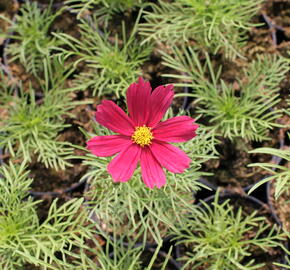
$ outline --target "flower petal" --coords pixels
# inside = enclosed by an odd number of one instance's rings
[[[177,116],[160,123],[152,130],[154,138],[157,140],[169,142],[184,142],[189,140],[196,136],[196,132],[195,132],[198,127],[198,125],[194,123],[194,119],[188,116]]]
[[[164,167],[168,170],[174,173],[183,173],[185,169],[190,167],[189,166],[191,161],[189,157],[181,150],[177,147],[167,143],[159,142],[155,142],[150,145],[150,147],[151,151],[158,162]]]
[[[171,85],[157,87],[151,94],[149,106],[150,106],[150,114],[148,120],[148,126],[153,127],[158,123],[159,123],[168,109],[172,102],[174,96],[173,85],[169,84]]]
[[[157,160],[154,157],[151,152],[149,147],[144,147],[146,148],[142,149],[141,157],[140,161],[142,173],[142,178],[145,184],[150,188],[154,188],[155,184],[157,188],[160,188],[166,184],[166,177],[164,172],[161,166]]]
[[[136,168],[138,162],[140,158],[141,149],[142,148],[137,145],[132,143],[131,145],[130,145],[122,151],[109,163],[107,168],[109,173],[111,174],[114,181],[115,182],[125,182],[129,180],[132,176]]]
[[[130,137],[126,137],[121,135],[112,135],[108,136],[96,136],[90,139],[87,143],[87,149],[89,149],[94,155],[102,157],[106,157],[114,155],[122,150],[130,144],[132,144]]]
[[[97,106],[96,119],[97,122],[109,129],[117,133],[123,134],[124,135],[131,136],[134,131],[134,126],[131,120],[122,109],[113,102],[108,100],[104,100],[101,104]]]
[[[149,82],[145,82],[141,77],[138,79],[138,83],[132,83],[129,87],[126,94],[127,100],[128,111],[131,118],[136,126],[141,126],[146,124],[148,119],[149,111],[148,109],[150,96],[151,94],[151,87]]]

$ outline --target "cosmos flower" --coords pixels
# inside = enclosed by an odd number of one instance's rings
[[[139,162],[141,167],[143,182],[150,188],[156,187],[159,188],[166,184],[166,178],[163,167],[169,171],[175,173],[183,173],[186,168],[189,168],[190,159],[182,150],[169,143],[178,143],[187,141],[196,136],[195,130],[199,127],[190,116],[179,116],[160,122],[166,112],[171,104],[174,96],[173,85],[159,86],[152,92],[150,84],[139,77],[138,83],[134,83],[129,86],[126,95],[129,116],[112,101],[104,100],[101,104],[97,106],[96,117],[96,122],[118,134],[115,135],[103,136],[98,136],[94,137],[87,142],[87,147],[95,156],[106,157],[116,155],[108,165],[107,169],[115,182],[126,182],[131,178]]]

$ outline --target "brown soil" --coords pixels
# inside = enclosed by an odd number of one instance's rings
[[[17,1],[7,0],[1,0],[0,5],[0,15],[5,17],[11,20],[18,9],[19,5],[18,5]],[[9,23],[6,21],[2,19],[0,19],[0,32],[3,33],[7,33],[9,28]],[[2,45],[5,39],[6,38],[2,37],[0,39],[0,45]]]
[[[244,52],[248,60],[237,60],[233,62],[217,57],[215,64],[223,65],[222,79],[233,84],[239,76],[239,70],[259,54],[268,54],[279,53],[287,57],[290,47],[290,5],[289,0],[270,0],[265,2],[262,13],[255,18],[255,22],[265,22],[265,18],[279,27],[267,25],[261,27],[253,28],[249,34],[249,39],[245,48]],[[245,151],[262,146],[269,146],[276,147],[278,142],[278,129],[271,133],[272,140],[263,145],[249,144],[242,144],[234,145],[225,140],[218,146],[221,156],[219,160],[213,160],[206,163],[204,169],[209,172],[214,172],[214,176],[209,179],[222,186],[238,188],[245,187],[258,181],[266,175],[261,170],[246,167],[249,163],[261,161],[266,162],[270,160],[269,156],[259,155],[249,155]],[[30,164],[31,174],[34,179],[32,187],[34,191],[62,191],[78,181],[88,168],[80,164],[80,160],[72,160],[73,166],[63,171],[56,171],[47,169],[39,163]],[[79,126],[92,133],[91,120],[94,116],[94,111],[91,106],[77,106],[72,113],[77,117],[73,119],[66,119],[72,126],[59,135],[62,141],[69,141],[78,145],[85,146],[86,139],[78,130]],[[162,66],[159,53],[154,53],[150,60],[143,65],[143,76],[152,82],[152,87],[171,82],[167,79],[160,76],[173,71]],[[56,31],[60,30],[77,37],[79,35],[73,15],[67,12],[57,19],[51,30]],[[22,66],[16,62],[9,66],[17,80],[21,80],[27,90],[29,79],[35,88],[40,89],[33,77],[25,72]],[[288,231],[290,226],[289,207],[284,202],[290,198],[282,196],[276,203],[278,214]],[[286,98],[289,97],[290,77],[290,72],[280,86],[282,99],[278,108],[287,108]],[[268,254],[254,249],[256,261],[267,259],[272,260],[280,255],[280,251],[271,249]],[[0,13],[5,15],[8,11],[10,18],[17,10],[17,5],[11,6],[11,0],[3,0],[0,5]],[[51,201],[51,197],[41,197],[45,201],[41,204],[39,215],[42,221],[44,219]],[[183,98],[174,99],[173,106],[175,113],[183,103]],[[267,209],[259,209],[259,215],[266,215],[269,223],[274,223]],[[81,100],[91,96],[87,90],[75,98]],[[244,208],[244,214],[247,215],[257,208],[252,206]],[[270,264],[258,270],[270,270],[279,269]],[[7,31],[7,24],[0,23],[0,29]],[[76,155],[84,155],[82,151],[76,149]],[[38,0],[43,4],[47,4],[50,0]],[[240,206],[241,201],[236,201],[235,207]],[[38,269],[28,266],[24,269]],[[61,3],[61,0],[55,0],[54,3]],[[176,92],[184,90],[175,88]],[[207,269],[205,264],[201,270]],[[97,105],[97,100],[93,103]]]
[[[25,69],[22,64],[18,61],[12,63],[9,63],[8,67],[10,72],[11,72],[12,78],[12,83],[17,83],[21,82],[23,90],[26,91],[27,91],[31,88],[36,91],[40,90],[40,86],[38,81],[33,75],[26,72]]]
[[[68,118],[67,116],[66,123],[73,125],[70,129],[72,129],[72,131],[65,134],[61,135],[61,140],[65,141],[69,141],[74,144],[80,145],[81,146],[85,146],[86,139],[83,134],[82,134],[78,128],[80,127],[84,129],[89,132],[93,132],[91,120],[92,122],[95,116],[95,108],[92,108],[89,103],[88,105],[79,105],[74,108],[69,112],[75,117],[71,118]],[[85,93],[81,92],[81,95],[80,99],[84,101],[91,102],[90,100],[86,98]],[[80,98],[76,95],[75,99],[76,101]],[[71,135],[77,135],[76,137]],[[70,134],[72,133],[77,133],[75,134]]]
[[[68,11],[64,11],[63,13],[56,18],[51,27],[50,31],[53,32],[58,32],[65,33],[79,39],[80,35],[78,26],[78,22],[73,14]]]
[[[43,165],[39,163],[33,163],[28,168],[30,171],[30,175],[34,180],[31,186],[32,191],[41,192],[62,192],[66,189],[71,187],[74,184],[78,183],[83,175],[84,175],[87,168],[79,163],[73,165],[73,167],[66,168],[66,170],[56,171],[53,169],[48,169]]]
[[[281,0],[279,1],[271,0],[269,1],[264,1],[263,6],[261,10],[260,15],[255,17],[254,20],[255,23],[264,23],[264,25],[252,29],[250,34],[250,38],[245,48],[246,56],[250,59],[255,56],[262,53],[276,53],[278,52],[286,56],[289,49],[290,43],[290,27],[289,29],[290,23],[289,17],[290,11],[290,5],[289,1],[285,1]]]
[[[236,142],[232,142],[229,140],[221,138],[221,143],[217,145],[217,149],[220,154],[218,159],[213,159],[206,162],[203,169],[204,171],[212,173],[214,175],[206,177],[210,182],[224,187],[245,188],[262,180],[265,176],[265,172],[261,169],[257,167],[248,167],[249,163],[262,162],[271,162],[272,157],[270,155],[258,154],[249,154],[248,151],[260,147],[272,147],[277,148],[279,145],[278,134],[279,130],[277,128],[271,137],[271,140],[263,143],[247,143],[242,140],[237,140]]]

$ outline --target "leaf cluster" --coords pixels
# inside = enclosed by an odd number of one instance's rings
[[[44,79],[38,78],[42,89],[42,98],[37,100],[35,97],[36,93],[31,84],[28,91],[25,91],[20,84],[18,88],[10,85],[3,80],[3,84],[0,85],[2,89],[0,93],[0,104],[6,112],[6,116],[0,120],[0,146],[5,150],[9,151],[12,157],[22,158],[30,163],[34,157],[47,167],[58,169],[63,169],[69,164],[67,160],[73,152],[72,146],[69,142],[65,142],[58,140],[58,133],[68,126],[65,122],[64,116],[69,115],[69,111],[79,103],[72,101],[72,94],[74,89],[65,87],[65,81],[72,71],[69,66],[64,67],[63,59],[53,58],[52,60],[44,59]]]
[[[139,16],[128,38],[125,28],[125,24],[122,22],[122,36],[119,40],[119,36],[111,37],[109,32],[103,33],[98,27],[98,21],[96,16],[81,20],[79,25],[81,38],[77,39],[66,34],[57,34],[56,37],[69,47],[67,48],[58,48],[66,58],[75,55],[79,57],[75,62],[75,66],[80,63],[85,63],[85,70],[76,76],[75,85],[82,89],[93,89],[93,95],[102,96],[108,94],[113,94],[117,96],[123,95],[130,84],[138,78],[141,74],[140,66],[148,57],[151,51],[151,46],[140,46],[140,41],[136,38],[137,30],[137,24],[140,18]]]
[[[80,255],[73,252],[73,247],[84,248],[84,243],[85,239],[91,237],[90,233],[90,228],[86,225],[87,217],[87,213],[81,209],[83,199],[72,199],[59,206],[57,199],[53,201],[48,212],[46,219],[41,223],[38,217],[37,211],[40,201],[33,201],[32,197],[28,196],[29,187],[32,181],[28,176],[29,172],[25,170],[24,162],[19,167],[11,163],[7,165],[0,166],[0,174],[1,176],[0,187],[0,263],[1,269],[7,270],[22,269],[27,263],[47,269],[75,269],[72,264],[67,261],[67,257],[71,257],[75,260],[80,260]]]
[[[267,223],[264,217],[258,217],[255,212],[249,215],[244,215],[241,207],[235,212],[227,200],[221,203],[219,201],[219,192],[217,192],[213,204],[208,204],[203,201],[201,206],[196,206],[191,213],[186,215],[182,221],[173,228],[174,239],[180,244],[184,244],[189,252],[185,254],[183,259],[185,263],[182,269],[188,269],[189,265],[191,269],[199,269],[199,267],[206,264],[207,269],[212,270],[234,270],[238,269],[245,270],[260,269],[264,263],[255,263],[254,259],[247,259],[252,253],[255,247],[265,251],[270,247],[282,247],[281,241],[283,241],[285,235],[279,232],[279,229],[275,226],[270,227]]]
[[[208,1],[202,0],[181,0],[170,2],[159,0],[157,4],[153,3],[150,6],[152,10],[148,11],[144,11],[146,23],[141,24],[140,29],[140,33],[146,37],[145,41],[151,40],[160,41],[168,44],[185,44],[194,39],[198,46],[211,52],[216,53],[219,51],[223,51],[227,57],[234,58],[240,55],[239,51],[244,42],[247,31],[252,27],[257,25],[251,22],[252,17],[256,14],[262,1],[241,0],[241,1],[232,0],[228,1],[218,0],[212,0]]]
[[[175,85],[186,86],[191,88],[193,93],[188,95],[194,97],[197,105],[197,112],[209,120],[210,127],[216,134],[233,140],[239,136],[247,140],[261,141],[267,139],[267,131],[280,125],[274,121],[281,116],[281,110],[275,109],[275,107],[280,100],[279,95],[279,84],[283,79],[285,74],[289,69],[289,63],[287,59],[276,56],[270,56],[260,57],[256,60],[252,61],[248,66],[242,69],[242,79],[236,78],[235,83],[227,83],[221,77],[222,67],[214,67],[208,54],[205,55],[203,64],[201,56],[191,47],[183,47],[181,48],[173,47],[173,56],[161,51],[163,55],[164,65],[174,69],[179,73],[175,74],[164,74],[165,77],[177,78],[184,82]]]
[[[44,57],[48,57],[51,53],[53,47],[60,46],[60,41],[58,40],[50,34],[50,29],[52,24],[56,18],[58,16],[62,13],[63,9],[59,9],[58,11],[53,11],[50,4],[46,9],[41,10],[36,1],[25,1],[25,3],[21,5],[19,12],[13,21],[9,21],[11,25],[10,30],[11,34],[9,35],[10,41],[7,47],[7,52],[10,62],[18,61],[23,65],[27,72],[31,72],[36,74],[43,69],[42,61]]]
[[[269,173],[270,175],[253,186],[249,191],[250,193],[260,186],[267,182],[275,180],[275,199],[278,199],[280,195],[287,192],[289,193],[290,187],[290,168],[278,164],[268,163],[253,163],[248,165],[251,167],[256,166],[261,168]],[[278,157],[287,161],[290,162],[290,148],[278,149],[264,147],[262,148],[258,148],[249,152],[252,153],[258,153],[267,154]]]
[[[162,240],[157,243],[156,248],[152,251],[147,247],[145,247],[137,242],[138,238],[144,233],[144,228],[132,229],[121,235],[118,234],[118,225],[113,222],[112,230],[112,234],[105,233],[100,224],[96,224],[97,228],[96,232],[100,236],[106,241],[103,247],[99,249],[98,255],[97,264],[98,269],[107,270],[139,270],[144,269],[146,270],[155,269],[153,265],[156,261],[158,255],[163,242]],[[161,270],[164,270],[168,262],[169,258],[171,254],[172,247],[164,258],[164,262],[162,264]],[[145,263],[143,259],[147,257],[143,255],[148,251],[152,258]]]

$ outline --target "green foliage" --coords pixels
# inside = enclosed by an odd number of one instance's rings
[[[4,83],[0,85],[1,90],[0,95],[0,105],[6,110],[7,116],[0,120],[0,145],[4,150],[8,150],[13,157],[22,158],[28,162],[32,161],[33,157],[36,155],[38,161],[42,163],[47,167],[51,167],[57,169],[63,169],[70,164],[66,161],[73,152],[72,145],[67,142],[58,141],[58,135],[60,131],[69,126],[62,117],[69,114],[69,110],[75,107],[78,103],[72,101],[71,93],[74,89],[65,87],[64,83],[66,78],[71,74],[72,70],[67,65],[64,69],[64,64],[62,59],[55,58],[50,61],[44,58],[44,80],[38,78],[42,88],[43,98],[39,101],[35,100],[35,89],[30,85],[29,91],[25,92],[20,84],[19,87],[19,95],[17,89]]]
[[[109,235],[103,232],[103,230],[99,227],[97,228],[97,232],[106,242],[104,247],[102,247],[98,253],[98,260],[97,265],[99,270],[139,270],[143,269],[148,270],[152,269],[154,263],[162,245],[162,241],[158,242],[156,249],[151,253],[150,251],[150,261],[147,267],[144,267],[143,263],[144,259],[144,249],[142,245],[138,245],[137,240],[144,232],[143,228],[136,230],[126,231],[126,234],[118,235],[117,232],[118,228],[113,225],[113,232]],[[161,268],[158,269],[164,270],[167,264],[170,255],[169,251]]]
[[[24,269],[23,267],[28,263],[48,269],[60,270],[63,269],[75,269],[72,264],[67,261],[68,256],[80,261],[79,255],[73,252],[72,247],[76,246],[83,248],[85,239],[90,237],[90,229],[85,224],[87,217],[86,212],[80,209],[84,199],[73,199],[59,206],[57,200],[52,201],[47,217],[41,224],[36,212],[39,201],[33,201],[28,192],[32,179],[28,178],[28,171],[25,171],[25,165],[16,166],[11,163],[7,165],[0,166],[0,174],[1,176],[0,187],[0,263],[1,269],[6,270]]]
[[[201,163],[213,157],[215,141],[210,133],[207,133],[199,128],[197,137],[185,143],[178,144],[178,147],[185,151],[192,161],[189,169],[181,174],[174,174],[167,171],[167,185],[160,189],[155,188],[151,190],[142,182],[140,168],[138,168],[132,178],[127,183],[115,183],[107,171],[107,166],[112,158],[97,157],[91,153],[83,157],[85,165],[89,165],[90,169],[84,177],[87,178],[90,184],[90,189],[87,195],[92,203],[93,212],[98,220],[105,224],[108,230],[113,222],[119,225],[119,234],[132,228],[145,227],[143,238],[138,241],[143,242],[149,239],[158,242],[160,238],[165,236],[169,227],[172,222],[182,220],[184,215],[190,208],[193,201],[193,192],[199,189],[200,183],[197,181],[203,173],[198,170],[201,168]],[[108,131],[97,124],[95,131],[97,135],[109,135]],[[170,113],[165,118],[171,115]]]
[[[96,8],[96,11],[95,9],[93,13],[97,15],[99,20],[104,20],[107,24],[109,19],[111,19],[114,14],[118,12],[124,12],[127,10],[141,5],[142,1],[143,0],[66,0],[65,3],[68,6],[72,9],[73,9],[78,13],[77,18],[81,18],[86,11]]]
[[[265,251],[270,247],[274,248],[282,246],[281,242],[284,238],[284,234],[279,232],[276,226],[270,227],[266,222],[265,217],[257,217],[255,212],[249,215],[244,215],[241,207],[238,211],[234,211],[228,200],[219,204],[219,193],[217,192],[213,203],[209,205],[203,202],[202,206],[197,206],[174,227],[173,231],[174,239],[186,246],[188,251],[184,258],[185,262],[183,269],[200,269],[199,267],[205,265],[210,270],[237,270],[235,269],[245,270],[260,269],[263,264],[259,263],[257,265],[253,259],[247,262],[242,261],[247,257],[250,256],[254,249],[258,248]]]
[[[289,192],[290,188],[290,168],[276,164],[270,163],[253,163],[249,165],[250,167],[257,166],[267,171],[271,176],[267,177],[256,184],[249,190],[249,194],[250,193],[261,185],[269,181],[275,180],[274,187],[275,185],[275,199],[276,199],[283,193]],[[258,148],[251,151],[249,152],[252,153],[257,153],[268,154],[270,155],[279,157],[286,160],[288,162],[290,162],[290,148],[281,149],[277,149],[269,148],[263,147],[265,148]]]
[[[151,46],[140,46],[140,42],[136,36],[138,17],[136,23],[128,38],[127,36],[124,23],[122,25],[122,40],[119,40],[117,34],[112,40],[108,32],[103,33],[98,29],[97,18],[94,17],[89,20],[81,20],[80,27],[81,38],[78,40],[66,34],[60,34],[56,35],[62,42],[69,46],[69,49],[58,49],[67,57],[74,55],[80,56],[75,63],[75,67],[80,61],[86,64],[85,71],[81,73],[76,77],[75,84],[81,89],[85,89],[89,88],[93,89],[93,95],[97,95],[114,94],[118,96],[123,95],[131,83],[137,80],[141,73],[140,66],[148,57],[151,51]]]
[[[113,240],[106,234],[106,245],[105,249],[101,249],[101,251],[98,257],[98,261],[99,269],[106,270],[134,270],[141,270],[141,264],[140,259],[142,246],[136,247],[135,248],[132,244],[125,248],[123,240],[127,240],[122,237],[120,239],[116,239],[116,236]],[[110,244],[113,248],[113,254],[110,253]]]
[[[63,10],[61,9],[55,12],[51,10],[51,6],[49,6],[45,9],[40,9],[36,1],[26,1],[21,6],[19,13],[16,17],[15,21],[11,21],[10,33],[11,32],[10,38],[16,41],[12,43],[10,42],[6,52],[8,53],[10,62],[19,61],[23,65],[27,72],[32,72],[35,74],[42,70],[43,66],[42,62],[43,58],[50,55],[53,46],[60,46],[60,41],[50,35],[50,28],[55,18],[61,14]]]
[[[226,82],[220,78],[222,67],[214,68],[208,55],[205,55],[205,63],[203,64],[201,60],[201,56],[196,53],[192,47],[182,47],[182,49],[175,47],[173,49],[174,56],[162,52],[165,65],[176,70],[180,74],[163,74],[167,77],[177,78],[185,82],[176,85],[192,87],[193,91],[192,96],[196,98],[197,108],[197,112],[209,118],[210,128],[217,134],[232,140],[239,137],[249,140],[260,141],[268,139],[267,134],[268,130],[281,125],[275,124],[275,120],[281,116],[281,111],[274,108],[280,100],[279,95],[279,84],[284,77],[285,73],[289,70],[289,63],[285,58],[265,56],[264,58],[260,57],[249,64],[249,66],[243,69],[242,79],[236,78],[235,82],[240,90],[235,90],[235,85]]]
[[[146,35],[146,40],[151,40],[160,41],[173,44],[187,43],[191,40],[195,40],[202,49],[206,48],[211,52],[216,53],[222,49],[227,57],[234,58],[240,55],[239,50],[244,43],[245,37],[248,30],[256,24],[251,22],[251,18],[256,14],[261,1],[243,0],[238,1],[234,0],[225,1],[221,0],[212,0],[208,1],[202,0],[182,0],[171,2],[159,0],[157,4],[151,4],[152,11],[144,11],[145,15],[146,23],[141,24],[140,29],[141,34]]]

